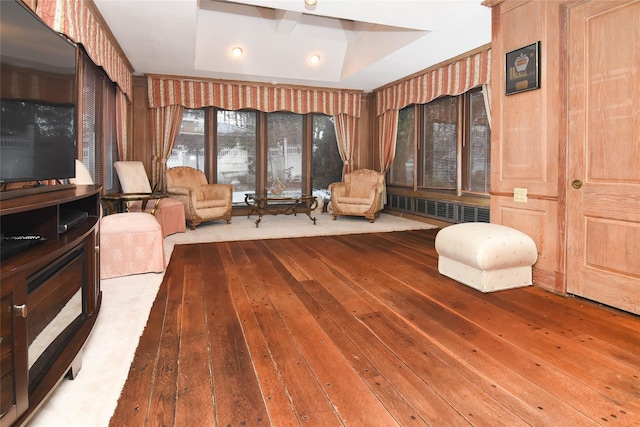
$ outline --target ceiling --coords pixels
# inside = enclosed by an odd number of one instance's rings
[[[307,6],[303,0],[258,1],[176,0],[93,0],[135,70],[133,75],[152,74],[248,81],[370,91],[491,42],[491,9],[481,5],[480,0],[318,0],[316,6]],[[244,54],[238,58],[230,54],[233,47],[240,47]],[[313,53],[320,57],[320,62],[314,65],[308,60]]]

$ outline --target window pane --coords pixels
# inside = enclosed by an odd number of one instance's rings
[[[313,118],[312,164],[312,195],[319,197],[323,197],[327,203],[329,199],[328,187],[331,183],[341,181],[342,175],[342,167],[343,163],[340,157],[337,142],[333,117],[319,114],[315,114]]]
[[[491,133],[486,113],[483,91],[470,92],[470,141],[468,141],[469,153],[468,157],[469,161],[467,168],[467,182],[465,186],[467,190],[488,193],[490,189],[490,147]]]
[[[103,185],[108,193],[116,191],[115,175],[113,164],[119,159],[117,143],[117,133],[116,128],[117,124],[116,117],[116,94],[115,85],[109,82],[106,87],[105,100],[105,158],[104,181]]]
[[[411,105],[399,111],[396,148],[395,155],[390,171],[390,183],[394,185],[399,185],[412,186],[413,182],[414,160],[414,137],[415,107]]]
[[[302,145],[303,135],[302,130],[303,116],[291,113],[270,113],[267,117],[267,174],[266,179],[267,191],[276,194],[293,195],[302,193]]]
[[[98,112],[97,107],[98,85],[98,77],[87,59],[83,56],[85,62],[82,83],[82,160],[93,178],[96,185],[102,185],[102,176],[96,168],[101,162],[100,151],[97,146]]]
[[[456,151],[458,110],[457,109],[457,97],[445,97],[434,100],[425,106],[424,121],[425,126],[424,135],[424,167],[423,186],[446,189],[456,189],[457,170]]]
[[[233,184],[234,189],[233,204],[244,204],[245,193],[256,192],[256,112],[251,111],[235,111],[217,110],[217,183]]]
[[[204,144],[204,123],[205,111],[202,109],[188,109],[184,108],[180,130],[170,156],[167,162],[167,168],[179,166],[189,166],[200,170],[205,171]]]

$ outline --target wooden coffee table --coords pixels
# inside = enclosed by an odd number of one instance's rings
[[[297,215],[297,213],[305,213],[315,226],[316,218],[311,216],[311,212],[317,207],[318,203],[315,196],[305,195],[287,197],[275,196],[258,196],[252,193],[245,193],[245,203],[251,207],[248,217],[255,213],[259,216],[256,222],[256,228],[258,227],[264,214],[277,215],[281,214],[288,215]]]

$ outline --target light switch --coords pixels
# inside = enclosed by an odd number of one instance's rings
[[[525,188],[514,188],[514,194],[513,198],[515,202],[521,202],[526,203],[527,201],[527,189]]]

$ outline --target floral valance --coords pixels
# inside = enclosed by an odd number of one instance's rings
[[[253,109],[265,112],[290,111],[298,114],[319,113],[333,116],[344,114],[355,117],[360,117],[361,105],[361,93],[357,91],[284,87],[272,86],[259,84],[216,81],[205,81],[190,79],[169,78],[157,76],[148,76],[148,95],[151,108],[158,108],[170,105],[181,105],[187,108],[200,108],[208,106],[213,106],[229,110]]]
[[[459,95],[475,87],[485,84],[490,84],[491,50],[489,46],[487,48],[441,66],[430,69],[424,73],[383,89],[376,93],[376,114],[380,116],[389,110],[399,110],[411,104],[425,104],[438,97],[447,95],[452,96]]]
[[[132,78],[131,71],[127,63],[111,40],[92,10],[86,1],[80,0],[31,0],[26,2],[43,20],[49,26],[56,31],[64,34],[75,42],[83,45],[87,53],[95,64],[102,67],[111,80],[115,82],[126,95],[131,97],[132,91]]]

